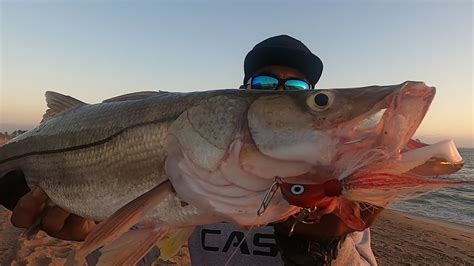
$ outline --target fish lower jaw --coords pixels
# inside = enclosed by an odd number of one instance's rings
[[[381,171],[390,174],[396,174],[411,173],[426,176],[435,176],[449,174],[455,172],[461,168],[464,162],[452,140],[447,140],[408,151],[401,154],[401,158],[395,165],[385,169],[381,169]]]

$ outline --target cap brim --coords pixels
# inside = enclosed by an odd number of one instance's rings
[[[271,65],[283,65],[295,68],[304,74],[310,82],[313,85],[317,83],[321,76],[323,68],[323,64],[320,58],[313,54],[297,50],[289,50],[285,48],[275,47],[268,47],[264,48],[251,50],[247,55],[244,61],[244,72],[245,70],[244,84],[246,84],[251,75],[260,68]]]

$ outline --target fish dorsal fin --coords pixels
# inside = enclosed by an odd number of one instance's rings
[[[103,103],[116,102],[131,100],[138,100],[146,98],[160,94],[165,93],[167,92],[159,91],[140,91],[142,92],[138,92],[130,93],[126,94],[110,98],[110,99],[103,100]]]
[[[47,91],[45,94],[47,105],[49,108],[43,116],[43,121],[62,113],[72,109],[86,104],[85,103],[70,96],[65,95],[55,92],[51,91]]]

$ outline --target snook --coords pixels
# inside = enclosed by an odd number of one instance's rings
[[[136,223],[159,229],[150,242],[162,239],[164,230],[201,224],[227,221],[243,226],[268,223],[283,220],[297,211],[278,191],[263,215],[256,221],[256,212],[265,193],[277,176],[290,183],[305,184],[321,184],[334,179],[342,182],[342,191],[337,197],[383,206],[405,190],[397,189],[385,197],[373,197],[373,186],[370,194],[356,193],[359,184],[356,177],[380,172],[394,176],[416,170],[427,175],[453,173],[461,167],[462,161],[451,141],[432,146],[414,145],[410,139],[426,114],[436,90],[420,82],[406,82],[399,85],[327,90],[274,92],[270,91],[225,90],[187,93],[169,93],[161,92],[137,93],[116,97],[97,104],[86,104],[71,97],[51,92],[45,93],[49,109],[40,125],[0,147],[0,177],[12,170],[23,170],[29,186],[38,185],[47,193],[53,203],[77,215],[103,221],[115,213],[119,221],[123,212],[135,214],[132,218],[120,224],[123,232]],[[92,243],[85,241],[89,248],[107,243],[120,235],[114,231],[113,238]],[[431,189],[418,186],[415,190]],[[344,184],[345,179],[353,181]],[[407,191],[414,192],[411,186]]]

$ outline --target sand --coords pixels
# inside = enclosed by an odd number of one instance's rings
[[[383,213],[381,217],[372,228],[372,247],[379,265],[474,265],[474,228],[448,223],[387,210]],[[22,231],[11,226],[9,222],[10,212],[0,207],[0,265],[61,265],[65,263],[68,256],[79,243],[58,240],[51,238],[41,232],[34,240],[27,240],[19,236]],[[169,261],[158,261],[156,265],[189,265],[190,261],[185,247],[177,256]]]
[[[463,226],[459,225],[392,211],[384,211],[381,217],[372,228],[372,248],[379,265],[418,265],[422,264],[429,265],[474,265],[474,227]]]
[[[11,225],[9,220],[10,212],[0,207],[0,265],[64,265],[68,256],[79,244],[75,242],[59,240],[59,239],[52,238],[41,232],[32,240],[27,240],[21,237],[23,230],[16,228]]]

